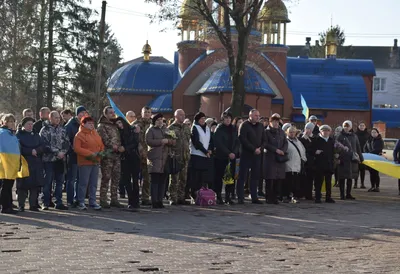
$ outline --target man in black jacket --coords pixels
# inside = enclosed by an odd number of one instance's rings
[[[309,122],[313,123],[315,125],[314,129],[312,133],[314,134],[312,135],[318,136],[318,135],[320,132],[319,126],[317,124],[318,119],[315,115],[311,115],[309,118]]]
[[[261,204],[262,202],[258,200],[257,189],[260,178],[261,166],[262,152],[265,146],[266,138],[263,125],[259,122],[260,114],[258,110],[252,109],[249,114],[249,119],[241,124],[239,131],[239,138],[241,145],[241,155],[239,175],[237,184],[238,204],[244,204],[244,185],[249,169],[251,169],[251,175],[250,188],[252,203],[257,204]]]
[[[221,193],[222,191],[223,179],[225,172],[227,166],[230,160],[234,160],[237,156],[239,151],[239,141],[237,136],[237,132],[235,128],[231,123],[232,119],[232,114],[228,112],[224,112],[221,117],[222,123],[218,125],[215,131],[214,138],[215,153],[214,166],[215,169],[213,189],[217,195],[217,204],[224,204]],[[225,203],[233,204],[231,197],[234,189],[234,185],[227,185],[225,193]]]
[[[39,115],[40,119],[34,123],[33,128],[33,132],[39,134],[39,133],[44,125],[44,121],[45,122],[49,120],[50,110],[48,107],[42,107],[39,112]]]

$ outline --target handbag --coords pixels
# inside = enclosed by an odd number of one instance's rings
[[[288,139],[289,142],[291,142],[293,146],[294,146],[298,153],[300,157],[301,161],[301,169],[300,174],[305,174],[305,162],[302,158],[302,156],[299,149],[294,142]]]
[[[360,163],[360,156],[357,154],[359,153],[353,152],[352,157],[352,162]]]
[[[275,157],[275,159],[277,163],[284,163],[290,160],[289,159],[289,158],[287,153],[286,153],[283,155],[276,154]]]
[[[174,175],[178,173],[183,169],[183,165],[179,162],[175,155],[169,154],[166,161],[164,169],[165,173],[168,174]]]

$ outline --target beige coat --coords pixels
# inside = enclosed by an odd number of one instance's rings
[[[163,129],[156,127],[151,126],[145,133],[145,140],[148,147],[147,161],[148,171],[150,173],[164,173],[164,169],[168,154],[168,145],[162,145],[162,139],[166,139]]]

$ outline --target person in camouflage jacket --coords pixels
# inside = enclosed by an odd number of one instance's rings
[[[97,131],[102,139],[105,149],[106,154],[101,161],[101,173],[102,175],[100,191],[100,206],[104,208],[116,207],[120,208],[123,207],[118,201],[118,195],[117,197],[119,183],[121,174],[121,163],[120,154],[125,151],[121,144],[121,139],[119,131],[115,123],[116,119],[114,108],[108,106],[104,108],[102,117],[100,118]],[[110,192],[111,194],[111,203],[108,205],[107,196],[110,178],[111,180]]]
[[[147,163],[147,156],[148,150],[147,145],[145,141],[145,134],[148,129],[151,125],[151,117],[152,113],[150,108],[146,106],[142,108],[141,114],[141,118],[136,120],[133,125],[140,127],[139,140],[139,149],[141,160],[141,173],[143,182],[142,187],[142,205],[151,205],[150,198],[150,177],[148,172]]]
[[[69,209],[62,203],[62,193],[64,177],[66,155],[70,147],[70,143],[65,129],[60,124],[61,119],[60,114],[56,111],[52,111],[49,116],[50,120],[44,124],[39,134],[44,144],[44,151],[42,159],[44,163],[45,179],[45,183],[43,189],[44,198],[43,209],[47,210],[51,203],[51,193],[53,181],[54,180],[56,185],[55,192],[56,203],[55,208],[62,210]]]
[[[190,144],[191,131],[190,127],[184,123],[185,119],[185,112],[181,109],[176,110],[174,115],[175,119],[173,123],[168,127],[169,130],[175,132],[176,140],[176,145],[171,148],[171,152],[175,155],[178,161],[182,164],[183,168],[178,174],[171,175],[171,181],[169,189],[170,195],[170,204],[173,205],[182,204],[186,204],[185,199],[185,189],[187,181],[187,170],[190,157],[189,142]]]

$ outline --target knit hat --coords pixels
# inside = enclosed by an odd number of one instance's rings
[[[316,125],[310,122],[308,122],[305,126],[305,130],[308,129],[310,129],[312,132],[314,130],[315,126]]]
[[[286,123],[282,126],[282,130],[286,132],[287,129],[292,126],[291,123]]]
[[[320,130],[321,131],[332,131],[331,127],[328,125],[323,125],[319,128]]]
[[[348,124],[351,129],[353,126],[351,121],[349,120],[347,120],[343,122],[343,128],[345,124]]]
[[[28,122],[30,121],[34,123],[35,121],[36,120],[31,117],[26,117],[21,120],[21,125],[23,126]]]
[[[77,115],[82,112],[85,111],[87,111],[85,107],[83,106],[78,106],[76,109],[76,115]]]
[[[163,115],[160,113],[156,113],[158,114],[153,115],[151,119],[152,119],[152,125],[155,125],[155,123],[159,118],[163,118]]]
[[[201,118],[206,117],[204,113],[203,112],[199,112],[195,114],[194,118],[195,122],[198,122]]]
[[[319,119],[314,115],[313,115],[309,117],[309,121],[313,121],[314,120],[315,121]]]

